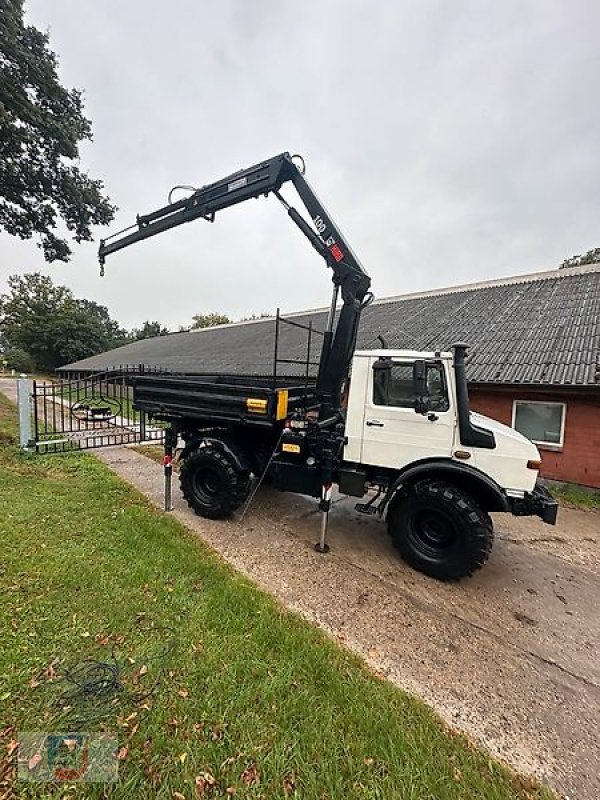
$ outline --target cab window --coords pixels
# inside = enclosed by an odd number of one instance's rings
[[[373,404],[378,405],[414,409],[416,397],[414,389],[413,376],[413,363],[396,363],[384,368],[378,367],[374,369],[373,392]],[[449,407],[449,403],[442,364],[433,362],[427,365],[427,382],[428,394],[431,399],[431,411],[446,411]]]

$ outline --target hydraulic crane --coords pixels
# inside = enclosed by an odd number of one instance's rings
[[[273,194],[283,205],[289,216],[332,270],[333,294],[321,352],[315,392],[320,402],[319,417],[321,421],[338,419],[342,388],[355,348],[361,312],[374,298],[370,290],[370,277],[306,180],[303,158],[285,152],[247,169],[241,170],[218,181],[196,190],[185,198],[145,215],[138,215],[133,232],[128,229],[101,241],[99,251],[100,264],[103,268],[105,257],[131,245],[190,221],[201,219],[213,222],[217,212],[247,200]],[[286,182],[292,183],[312,220],[314,228],[306,220],[279,192]],[[336,324],[336,307],[341,293],[342,305]]]

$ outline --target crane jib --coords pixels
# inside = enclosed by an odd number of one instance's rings
[[[139,215],[133,228],[118,233],[100,242],[99,257],[102,266],[107,256],[136,243],[195,219],[214,221],[216,213],[252,198],[274,194],[282,202],[289,216],[332,270],[335,299],[340,289],[343,302],[334,334],[334,318],[331,314],[331,328],[324,339],[317,388],[327,412],[337,410],[342,387],[355,346],[360,314],[370,289],[370,277],[304,177],[304,170],[299,169],[288,151],[194,191],[189,196],[144,215]],[[292,183],[310,216],[312,225],[280,195],[280,189],[287,181]]]

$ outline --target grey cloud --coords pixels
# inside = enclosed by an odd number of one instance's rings
[[[210,3],[92,0],[28,0],[28,17],[37,27],[49,28],[65,82],[86,89],[86,110],[94,122],[95,142],[83,150],[82,159],[120,207],[113,229],[132,223],[136,213],[160,206],[174,183],[203,184],[285,149],[302,152],[307,160],[309,178],[372,275],[374,291],[383,296],[552,267],[573,253],[598,245],[600,52],[595,39],[600,21],[600,6],[595,2],[371,2],[279,2],[263,0]],[[99,279],[93,244],[79,246],[70,266],[45,266],[35,245],[0,236],[0,280],[12,272],[43,269],[81,294],[108,305],[114,316],[129,327],[151,317],[171,325],[184,324],[198,311],[221,310],[235,316],[254,312],[315,307],[328,303],[329,281],[325,270],[274,201],[258,201],[224,212],[213,225],[192,224],[115,255],[107,263],[107,277]]]

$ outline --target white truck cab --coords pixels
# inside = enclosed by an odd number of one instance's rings
[[[397,470],[428,459],[446,459],[475,468],[494,480],[511,497],[521,498],[535,487],[540,459],[539,451],[531,441],[513,429],[495,420],[470,412],[471,419],[476,426],[492,432],[495,447],[491,448],[461,443],[453,353],[449,352],[421,352],[405,350],[356,351],[353,361],[346,421],[347,443],[344,450],[344,460]],[[415,363],[425,361],[425,381],[430,404],[420,413],[415,408],[416,399],[414,384]]]

